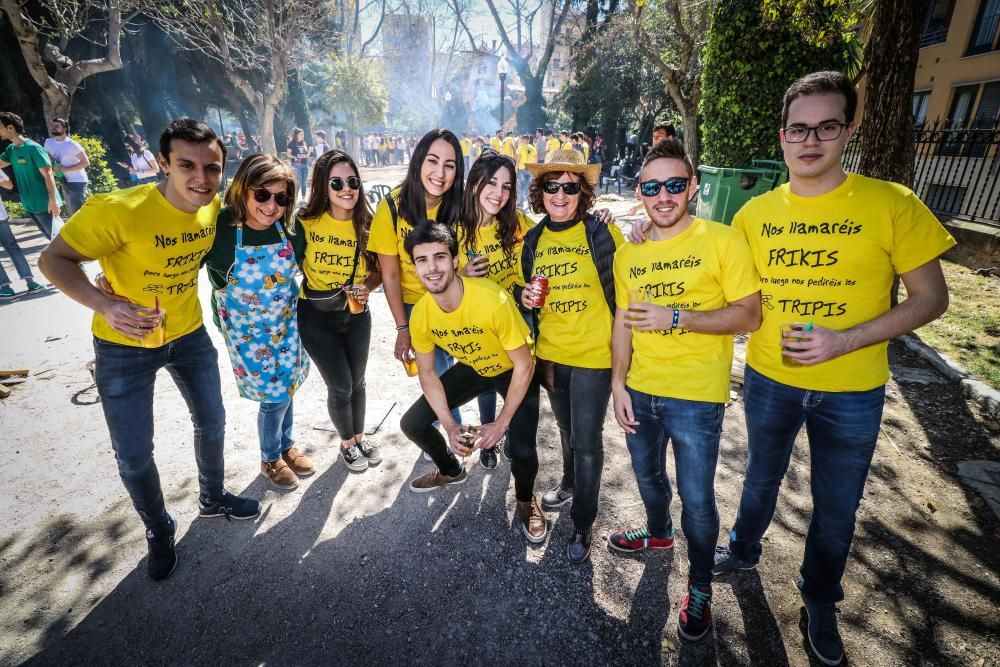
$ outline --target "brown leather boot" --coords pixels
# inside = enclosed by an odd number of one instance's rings
[[[310,458],[302,453],[295,447],[291,447],[282,453],[282,459],[292,470],[296,474],[303,477],[312,475],[315,471],[314,465]]]
[[[268,479],[271,486],[281,490],[292,490],[298,487],[298,479],[290,467],[281,459],[271,462],[261,462],[261,473]]]
[[[517,511],[522,524],[522,530],[529,541],[533,543],[540,543],[544,541],[547,533],[547,523],[544,515],[534,496],[531,500],[523,502],[517,501]]]

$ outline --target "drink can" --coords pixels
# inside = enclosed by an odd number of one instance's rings
[[[537,275],[533,276],[530,284],[537,285],[540,291],[540,295],[536,302],[535,307],[540,308],[544,306],[549,287],[548,286],[549,282],[547,277],[538,273]]]

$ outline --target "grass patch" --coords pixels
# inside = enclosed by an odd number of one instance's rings
[[[1000,278],[974,275],[969,268],[942,259],[942,267],[949,287],[950,303],[948,310],[941,318],[917,330],[918,335],[927,343],[982,379],[995,389],[1000,389]],[[901,293],[905,295],[905,289],[901,287]]]

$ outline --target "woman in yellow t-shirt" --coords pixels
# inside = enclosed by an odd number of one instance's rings
[[[560,431],[563,453],[563,476],[561,482],[543,495],[542,505],[550,510],[572,501],[571,514],[575,531],[566,552],[570,562],[581,563],[589,557],[592,525],[596,519],[603,461],[602,428],[611,393],[611,335],[615,304],[613,261],[616,249],[625,241],[617,226],[603,223],[591,212],[600,165],[587,165],[581,152],[573,149],[560,149],[547,156],[546,162],[526,165],[533,178],[528,194],[533,210],[547,216],[525,235],[519,279],[528,286],[515,293],[524,309],[537,313],[536,354],[539,374],[549,392],[550,403]],[[534,275],[547,276],[549,293],[543,295],[538,285],[531,282]]]
[[[515,283],[519,256],[525,232],[533,224],[522,211],[516,208],[517,197],[513,163],[510,158],[487,148],[471,167],[462,202],[462,215],[457,228],[457,237],[459,241],[459,266],[461,275],[472,277],[487,277],[512,294]],[[477,398],[481,424],[493,423],[496,418],[496,392],[491,392]],[[480,464],[488,470],[497,466],[496,447],[480,451]],[[505,441],[501,447],[509,460]]]
[[[348,470],[359,472],[382,461],[380,450],[365,439],[366,386],[365,379],[372,325],[367,303],[370,292],[381,283],[377,259],[366,247],[372,216],[356,164],[348,154],[340,150],[333,150],[323,155],[314,165],[310,197],[298,212],[305,239],[303,297],[298,303],[298,322],[303,345],[318,368],[327,388],[327,410],[341,440],[340,451]]]

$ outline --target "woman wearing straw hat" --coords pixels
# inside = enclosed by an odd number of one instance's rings
[[[526,165],[533,178],[529,191],[529,200],[534,212],[546,214],[540,223],[526,233],[521,258],[521,281],[525,286],[514,291],[522,307],[533,313],[537,330],[536,353],[539,379],[549,392],[550,403],[560,430],[563,458],[562,480],[542,497],[542,506],[550,510],[572,502],[573,536],[566,550],[570,562],[581,563],[589,557],[592,526],[596,518],[603,461],[602,429],[611,391],[611,334],[615,308],[613,261],[616,248],[625,241],[616,225],[603,223],[591,212],[601,165],[586,163],[581,152],[571,149],[558,149],[547,155],[547,162]],[[531,277],[539,275],[548,278],[548,293],[544,293]]]

